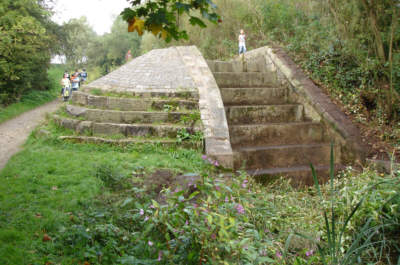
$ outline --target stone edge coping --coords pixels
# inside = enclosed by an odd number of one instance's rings
[[[233,168],[233,153],[230,141],[228,124],[227,121],[224,106],[219,88],[211,71],[206,61],[196,46],[178,46],[176,48],[188,70],[199,92],[199,105],[201,117],[204,127],[205,146],[206,154],[207,155],[217,160],[224,168]]]
[[[282,73],[298,94],[304,97],[308,102],[328,125],[341,136],[350,147],[355,152],[362,163],[364,163],[367,149],[362,140],[359,130],[352,122],[330,99],[318,86],[314,84],[311,80],[293,61],[280,47],[272,47],[267,46],[251,51],[246,57],[250,57],[260,52],[261,52],[268,56],[277,68]]]

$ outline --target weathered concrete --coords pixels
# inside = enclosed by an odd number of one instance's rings
[[[85,132],[91,135],[105,135],[109,136],[116,135],[121,135],[129,137],[164,137],[175,138],[180,130],[184,129],[190,133],[193,133],[202,129],[198,127],[192,127],[180,125],[170,124],[166,124],[162,125],[158,124],[128,124],[108,123],[104,123],[88,121],[84,121],[73,119],[61,117],[57,115],[53,115],[54,119],[57,124],[64,127],[75,131],[80,133]]]
[[[284,168],[308,165],[311,163],[316,166],[321,165],[329,165],[330,157],[330,144],[300,144],[296,145],[261,146],[253,147],[242,147],[235,150],[235,168],[240,168],[245,161],[246,169],[265,169],[266,165],[270,168]],[[336,150],[335,154],[339,154],[339,150]],[[337,158],[335,162],[340,162]]]
[[[303,121],[303,106],[298,104],[286,104],[284,105],[256,105],[232,106],[226,107],[226,114],[229,124],[253,124],[281,122],[288,122]]]
[[[158,98],[124,98],[100,96],[90,95],[92,94],[81,92],[74,92],[72,95],[71,104],[83,106],[89,106],[93,108],[102,109],[114,110],[127,111],[139,111],[160,110],[164,110],[164,108],[171,107],[175,109],[185,110],[185,109],[189,110],[198,109],[198,103],[196,99],[191,100],[178,98],[168,98],[164,99]]]
[[[222,88],[229,87],[227,88],[246,87],[263,87],[274,86],[278,85],[277,81],[274,75],[270,75],[269,73],[257,72],[242,72],[238,73],[234,72],[215,72],[214,75],[216,81],[219,87]]]
[[[320,123],[310,122],[294,122],[290,123],[273,123],[249,125],[230,125],[231,144],[235,148],[243,146],[273,145],[287,144],[285,145],[301,143],[304,144],[321,143],[327,140],[324,135],[324,128]]]
[[[112,110],[90,109],[78,106],[71,105],[67,105],[66,110],[70,115],[77,117],[81,117],[87,120],[98,122],[109,123],[123,123],[127,124],[138,123],[175,123],[180,121],[183,116],[187,115],[187,113],[179,112],[162,112],[156,111],[152,112],[140,111],[120,111]]]
[[[325,93],[310,80],[282,49],[278,48],[272,48],[267,46],[249,52],[244,55],[247,62],[255,59],[264,58],[266,65],[266,70],[277,77],[278,81],[281,85],[290,89],[291,102],[298,102],[304,105],[304,112],[307,117],[315,121],[320,121],[326,129],[330,137],[335,143],[341,147],[342,159],[342,163],[364,163],[366,154],[364,145],[362,142],[359,130],[329,98]]]
[[[194,81],[195,85],[198,89],[199,93],[199,106],[204,129],[205,144],[206,154],[218,160],[220,164],[231,169],[233,166],[233,155],[231,146],[227,121],[220,92],[216,82],[206,62],[199,51],[194,45],[190,47],[176,47],[183,61]]]
[[[267,87],[266,88],[220,88],[221,92],[223,101],[225,106],[238,104],[243,105],[248,105],[252,104],[256,105],[273,104],[283,104],[288,102],[287,89],[283,88]]]
[[[110,139],[101,137],[87,136],[60,136],[59,139],[61,140],[82,143],[107,144],[122,146],[130,145],[132,144],[136,145],[143,144],[158,144],[164,146],[178,146],[176,145],[183,146],[189,148],[201,148],[201,143],[196,143],[189,141],[178,142],[173,139],[152,139],[134,138],[114,139]]]
[[[105,91],[110,90],[118,92],[134,92],[147,91],[158,92],[185,91],[196,91],[196,87],[191,75],[189,73],[178,52],[177,47],[162,49],[156,49],[136,58],[107,75],[87,85],[87,88],[98,88]]]

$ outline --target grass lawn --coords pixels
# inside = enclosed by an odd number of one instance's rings
[[[43,264],[53,257],[48,253],[58,254],[53,243],[43,243],[43,234],[49,234],[52,238],[63,227],[70,223],[71,213],[83,212],[103,190],[104,183],[95,175],[100,168],[113,168],[122,176],[132,176],[132,172],[142,168],[149,172],[158,168],[166,168],[179,172],[200,172],[208,168],[201,159],[201,153],[193,150],[169,148],[164,148],[154,145],[119,147],[104,145],[76,144],[57,141],[56,136],[61,133],[57,127],[51,125],[46,128],[51,130],[54,136],[47,138],[36,137],[35,131],[31,136],[25,146],[24,150],[12,158],[0,174],[0,264]],[[77,264],[73,258],[59,254],[63,257],[56,258],[64,264]]]
[[[23,113],[53,100],[59,95],[60,91],[60,87],[59,82],[61,79],[64,70],[62,66],[52,66],[48,71],[48,76],[50,83],[50,89],[45,91],[34,90],[23,96],[19,102],[9,105],[6,107],[0,107],[0,123],[4,122],[13,118]]]
[[[216,168],[204,159],[200,151],[146,144],[141,145],[119,146],[69,143],[58,140],[58,136],[68,133],[50,121],[40,127],[49,131],[48,135],[36,129],[29,138],[23,151],[14,156],[0,173],[0,265],[38,264],[199,264],[200,260],[207,264],[323,264],[314,241],[295,236],[287,243],[290,233],[297,232],[319,241],[323,249],[327,250],[327,232],[321,212],[325,209],[330,209],[330,185],[321,185],[322,199],[313,187],[294,189],[287,180],[278,179],[265,186],[260,185],[244,174],[231,179],[218,179]],[[378,242],[384,237],[386,244],[370,247],[364,251],[362,264],[373,264],[378,261],[389,264],[387,256],[397,262],[398,246],[400,191],[398,176],[379,176],[374,170],[358,173],[348,170],[340,174],[334,183],[335,192],[334,207],[337,229],[341,227],[356,203],[363,198],[364,203],[349,223],[344,235],[344,242],[337,242],[337,247],[346,250],[367,220],[371,220],[371,233],[378,235],[374,240]],[[153,174],[161,169],[176,173],[196,173],[202,176],[197,183],[197,191],[179,190],[174,187],[169,191],[163,191],[165,198],[159,196],[160,184],[168,184],[162,174]],[[343,260],[346,252],[340,252],[338,259]],[[383,256],[373,256],[376,251],[382,251]],[[384,230],[379,228],[382,223],[386,225]],[[386,202],[383,214],[382,202]]]

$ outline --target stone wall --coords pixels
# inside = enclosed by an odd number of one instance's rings
[[[343,164],[359,163],[364,164],[366,151],[365,146],[362,142],[358,128],[345,115],[329,98],[319,87],[315,85],[281,48],[272,48],[267,46],[245,53],[244,62],[247,63],[260,58],[264,58],[266,71],[277,76],[279,82],[282,86],[286,86],[290,91],[289,93],[291,101],[303,104],[306,117],[311,120],[321,122],[327,130],[329,136],[341,149],[341,160]],[[235,61],[243,60],[243,58],[239,58]]]
[[[177,47],[177,49],[198,90],[199,96],[199,106],[202,120],[204,127],[205,146],[207,155],[217,160],[223,166],[227,168],[233,168],[233,154],[230,141],[229,131],[223,103],[220,91],[212,73],[201,53],[195,46],[183,46],[181,47]]]

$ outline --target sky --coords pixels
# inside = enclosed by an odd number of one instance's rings
[[[64,22],[66,22],[72,18],[78,18],[82,16],[86,16],[89,23],[97,33],[97,34],[101,35],[106,32],[110,32],[112,24],[115,18],[125,7],[129,7],[129,3],[125,0],[55,0],[55,4],[54,9],[55,13],[52,18],[56,23],[61,24]]]

